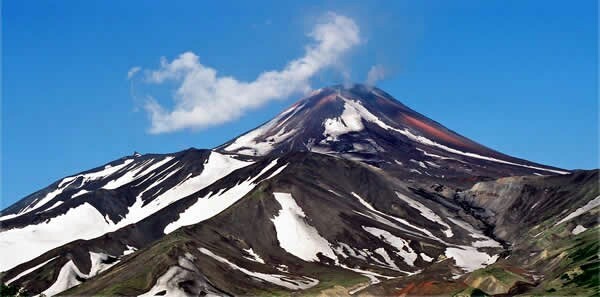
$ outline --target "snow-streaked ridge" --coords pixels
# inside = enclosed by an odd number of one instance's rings
[[[322,134],[326,137],[326,140],[333,141],[337,140],[337,137],[343,134],[363,130],[362,120],[373,123],[384,129],[397,132],[407,137],[412,140],[425,145],[435,147],[451,153],[468,157],[510,165],[539,170],[561,174],[567,174],[570,172],[522,164],[512,162],[496,158],[485,156],[470,152],[466,152],[441,144],[421,135],[416,135],[407,128],[401,129],[396,128],[389,125],[384,122],[364,107],[360,101],[350,99],[337,94],[344,102],[344,111],[339,118],[328,119],[324,122],[325,130]]]
[[[128,171],[120,177],[114,180],[110,181],[103,186],[104,189],[115,189],[132,182],[140,178],[145,176],[153,171],[158,168],[172,160],[175,157],[167,156],[161,160],[154,162],[156,160],[152,159],[146,161],[132,169]]]
[[[240,154],[260,156],[263,156],[272,151],[275,145],[284,141],[294,135],[296,131],[295,129],[286,129],[286,126],[281,127],[284,123],[300,110],[303,108],[303,105],[297,106],[295,105],[285,111],[265,124],[237,138],[223,149],[226,151],[235,151]],[[265,137],[265,134],[272,129],[279,129],[272,137]],[[258,138],[267,138],[263,141],[257,141]]]
[[[63,191],[72,185],[76,188],[80,188],[88,182],[100,179],[111,175],[125,168],[135,160],[131,159],[124,159],[121,164],[113,165],[105,165],[101,170],[71,176],[61,179],[56,188],[47,193],[44,197],[35,200],[16,214],[11,214],[0,217],[0,221],[15,218],[33,211],[42,207],[59,195],[63,193]],[[77,185],[73,185],[74,182],[80,178],[81,182]],[[81,195],[83,190],[72,196],[72,198]],[[52,207],[57,206],[56,203]]]
[[[178,219],[172,222],[165,227],[164,232],[166,234],[170,233],[180,227],[196,224],[208,219],[220,213],[232,205],[252,190],[258,184],[257,180],[267,172],[277,165],[278,159],[275,159],[266,166],[255,176],[240,182],[233,187],[227,190],[223,189],[216,193],[210,193],[203,197],[198,198],[197,202],[181,213],[180,214]],[[268,178],[261,180],[262,181],[268,179]]]
[[[118,223],[120,227],[137,222],[151,215],[173,203],[179,200],[203,189],[236,170],[254,163],[250,161],[242,161],[237,159],[231,155],[226,155],[212,151],[204,163],[204,167],[201,173],[194,177],[190,177],[173,187],[165,191],[151,201],[144,205],[144,201],[142,201],[142,196],[147,189],[138,195],[133,205],[129,208],[125,218]],[[148,188],[153,187],[161,183],[155,183]]]
[[[48,263],[53,260],[57,258],[59,256],[57,256],[48,260],[26,270],[20,273],[16,276],[9,280],[4,283],[9,284],[30,273],[34,271]]]

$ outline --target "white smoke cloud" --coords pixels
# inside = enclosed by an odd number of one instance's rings
[[[174,107],[170,110],[164,107],[154,100],[147,101],[145,107],[151,118],[150,133],[159,133],[170,132],[187,128],[203,128],[224,123],[236,119],[249,110],[260,106],[270,101],[287,97],[295,93],[310,91],[310,79],[323,69],[336,65],[343,54],[360,43],[359,28],[352,18],[329,12],[322,22],[315,25],[309,35],[315,42],[306,46],[304,56],[289,62],[283,69],[263,72],[253,82],[240,81],[233,77],[218,75],[217,70],[201,64],[199,57],[194,52],[186,52],[169,62],[163,57],[157,70],[145,71],[145,83],[162,84],[168,81],[176,82],[177,86],[174,97]],[[129,78],[140,69],[134,68],[128,73]]]
[[[384,79],[385,75],[385,70],[383,66],[381,65],[373,65],[368,72],[367,77],[365,84],[369,86],[374,86],[376,82],[380,81],[380,80]]]

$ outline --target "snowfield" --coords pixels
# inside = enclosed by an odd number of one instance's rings
[[[275,227],[277,234],[277,238],[281,247],[289,253],[306,261],[320,261],[316,253],[320,253],[332,259],[338,260],[328,241],[320,235],[316,229],[307,223],[307,218],[301,207],[297,204],[291,194],[287,193],[273,193],[275,198],[282,208],[276,216],[271,220]]]
[[[5,271],[17,265],[33,259],[38,256],[50,250],[75,240],[80,239],[91,239],[97,237],[113,230],[114,225],[106,221],[102,214],[95,209],[92,205],[85,203],[77,207],[71,209],[64,214],[53,218],[43,223],[33,225],[29,225],[23,228],[10,229],[0,233],[0,254],[9,256],[0,257],[0,271]]]
[[[445,253],[446,257],[453,258],[457,266],[461,268],[466,272],[471,272],[478,269],[483,268],[496,262],[499,256],[497,255],[490,256],[487,253],[478,251],[476,247],[462,246],[456,247],[450,247],[446,248]]]
[[[349,100],[345,100],[344,106],[344,110],[340,116],[340,117],[326,119],[323,124],[324,128],[323,136],[325,136],[327,141],[337,141],[339,136],[347,133],[360,131],[364,129],[364,126],[362,122],[362,117],[360,113]]]

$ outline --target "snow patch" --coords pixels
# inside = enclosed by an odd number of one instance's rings
[[[570,220],[583,214],[599,206],[600,206],[600,196],[599,196],[591,200],[585,205],[577,209],[561,220],[557,222],[554,226],[555,226]]]
[[[279,286],[287,288],[293,290],[302,290],[310,288],[318,284],[319,282],[318,280],[303,276],[301,277],[286,275],[270,274],[251,271],[237,265],[226,259],[215,254],[211,251],[205,248],[199,248],[200,252],[222,263],[226,264],[233,269],[240,271],[245,274]]]
[[[422,175],[422,172],[418,171],[420,170],[414,169],[410,169],[409,172],[420,174]]]
[[[433,258],[424,253],[420,253],[419,255],[420,255],[422,259],[426,262],[432,262],[433,260]]]
[[[80,284],[81,282],[76,278],[84,278],[88,275],[82,274],[72,260],[70,260],[62,267],[60,271],[56,281],[48,288],[41,293],[49,297],[60,293],[64,291]]]
[[[410,266],[414,266],[414,263],[418,256],[414,250],[409,246],[409,241],[403,239],[392,234],[388,231],[372,227],[361,227],[369,233],[397,249],[396,254],[403,259],[406,264]]]
[[[337,141],[339,136],[347,133],[360,131],[364,129],[364,125],[362,123],[362,118],[360,112],[351,104],[349,100],[344,100],[344,110],[340,116],[340,117],[326,119],[323,124],[324,128],[323,136],[325,136],[327,141]]]
[[[414,159],[410,159],[409,161],[414,163],[418,165],[422,168],[426,169],[428,168],[425,164],[424,162],[415,160]]]
[[[384,248],[378,248],[374,250],[375,253],[379,255],[384,259],[385,265],[387,268],[401,272],[403,271],[399,269],[399,268],[391,258]]]
[[[500,243],[485,235],[481,231],[476,229],[468,223],[458,219],[448,217],[447,219],[451,221],[454,224],[460,227],[469,232],[469,236],[479,240],[472,243],[471,245],[475,247],[497,247],[499,248],[503,246]]]
[[[257,253],[256,254],[252,248],[248,248],[250,249],[245,249],[243,250],[251,256],[249,257],[244,256],[245,259],[263,264],[265,264],[265,262]]]
[[[433,162],[429,161],[425,161],[425,163],[432,167],[436,168],[440,168],[441,166]]]
[[[107,254],[103,253],[99,253],[91,252],[90,250],[89,255],[90,253],[91,266],[90,271],[87,276],[88,278],[91,277],[95,276],[104,271],[117,264],[118,262],[119,261],[115,261],[111,263],[104,263],[111,258],[111,256]]]
[[[582,226],[583,225],[578,225],[572,230],[572,234],[577,235],[587,230],[588,229]]]
[[[39,212],[45,212],[55,208],[61,205],[62,203],[63,205],[63,201],[58,201],[50,207],[42,211]]]
[[[496,262],[499,256],[495,255],[491,256],[486,253],[478,251],[476,247],[462,246],[455,247],[447,247],[445,251],[446,257],[451,258],[455,260],[457,266],[461,268],[467,272],[471,272],[478,269],[483,268]]]
[[[79,191],[71,196],[71,198],[74,198],[90,192],[90,191],[83,189]]]
[[[381,282],[378,278],[391,279],[396,277],[383,275],[370,271],[364,270],[357,268],[351,268],[347,266],[343,265],[340,265],[342,268],[356,272],[368,278],[369,280],[369,284],[362,286],[359,287],[348,292],[348,293],[352,295],[370,286]]]
[[[132,246],[126,245],[126,247],[127,249],[123,251],[123,256],[131,254],[138,250],[138,249]]]
[[[383,223],[387,220],[376,215],[378,214],[382,216],[399,222],[404,225],[419,231],[424,234],[428,237],[435,240],[445,244],[445,242],[439,239],[430,232],[429,230],[415,226],[404,219],[392,216],[375,209],[374,207],[356,193],[352,192],[351,194],[358,199],[361,204],[373,212],[374,218],[378,217],[385,220],[380,221]],[[399,229],[411,234],[422,237],[422,235],[417,233],[400,227],[394,224],[390,225],[397,229]]]
[[[416,148],[417,150],[422,152],[425,156],[431,157],[443,160],[451,160],[466,164],[468,164],[468,163],[462,160],[454,158],[448,157],[430,153],[422,149],[418,148]]]
[[[366,261],[369,256],[369,254],[359,249],[356,249],[343,242],[337,242],[338,246],[336,246],[333,248],[336,253],[344,258],[348,258],[351,257],[359,259]],[[348,254],[346,252],[347,250]]]
[[[401,130],[385,125],[390,129],[395,131],[407,137],[412,140],[428,146],[439,148],[451,153],[468,157],[510,165],[533,169],[556,173],[559,174],[568,174],[569,172],[544,168],[522,164],[516,163],[495,158],[491,157],[484,156],[477,154],[469,152],[465,152],[443,145],[422,136],[414,134],[407,129]]]
[[[399,192],[395,192],[398,197],[406,203],[413,208],[418,210],[422,216],[429,220],[433,222],[441,225],[447,229],[443,231],[445,236],[449,238],[454,236],[453,232],[451,228],[448,224],[444,222],[442,218],[429,208],[417,201]]]
[[[320,235],[316,229],[307,223],[307,218],[301,207],[296,202],[290,193],[274,193],[275,198],[282,208],[276,216],[271,220],[275,227],[280,246],[289,253],[306,261],[318,261],[317,252],[332,259],[336,260],[337,258],[328,241]]]

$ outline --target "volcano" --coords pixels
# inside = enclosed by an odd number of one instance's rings
[[[312,92],[264,124],[213,149],[192,149],[170,154],[134,154],[64,178],[24,198],[0,212],[0,277],[5,287],[17,289],[26,295],[109,296],[365,295],[540,294],[592,295],[599,288],[593,277],[598,269],[597,217],[599,209],[598,171],[566,170],[505,155],[469,139],[416,112],[378,88],[361,85],[325,87]]]

